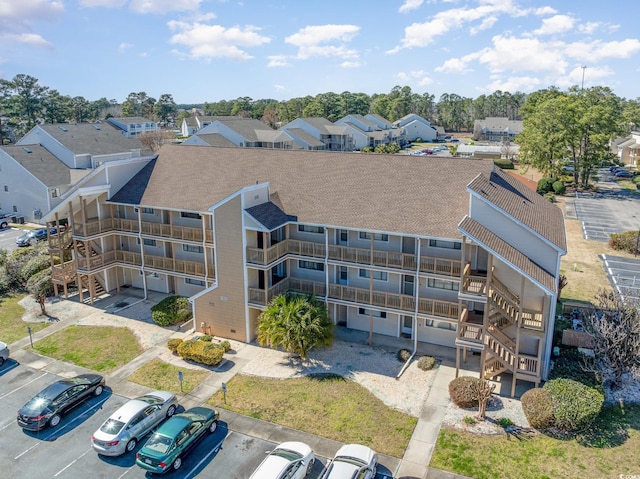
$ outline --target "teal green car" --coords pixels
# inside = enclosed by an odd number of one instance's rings
[[[219,416],[218,411],[205,407],[194,407],[182,413],[175,415],[162,424],[149,438],[144,445],[136,455],[136,463],[144,469],[159,474],[164,473],[171,469],[177,470],[181,467],[184,456],[204,438],[207,433],[212,433],[217,429]]]

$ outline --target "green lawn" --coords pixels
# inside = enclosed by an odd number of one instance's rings
[[[0,296],[0,340],[8,344],[12,343],[29,335],[27,327],[31,327],[32,331],[35,332],[47,327],[49,323],[43,322],[26,322],[22,320],[25,309],[17,303],[27,295],[23,294],[4,294]]]
[[[129,328],[119,327],[87,326],[71,325],[62,330],[34,343],[34,348],[41,354],[78,365],[102,373],[110,373],[132,360],[144,351]]]
[[[271,379],[242,375],[237,375],[227,383],[227,404],[223,400],[223,393],[219,392],[209,399],[208,404],[216,407],[229,409],[241,414],[346,443],[359,443],[367,445],[380,453],[397,457],[402,457],[417,422],[416,418],[386,406],[370,392],[356,383],[336,376],[315,376],[288,380]]]
[[[562,440],[539,434],[530,437],[509,435],[495,436],[474,435],[462,431],[442,428],[429,466],[479,479],[490,478],[510,479],[573,478],[617,478],[627,475],[640,474],[640,405],[633,405],[622,409],[619,405],[603,411],[598,420],[588,432]]]
[[[156,358],[144,365],[127,378],[129,381],[155,389],[169,391],[175,394],[188,393],[194,389],[199,384],[211,373],[207,371],[202,371],[178,367]],[[179,370],[183,372],[183,389],[181,392],[178,377]]]

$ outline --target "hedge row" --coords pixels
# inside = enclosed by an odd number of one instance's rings
[[[192,308],[190,303],[186,297],[176,296],[171,296],[166,298],[151,308],[152,318],[155,323],[161,326],[168,326],[177,324],[181,324],[192,318]]]
[[[170,339],[167,344],[168,349],[185,359],[211,366],[215,366],[221,362],[223,355],[231,349],[230,341],[212,342],[212,336],[206,335],[196,338],[185,341],[178,338]]]
[[[608,244],[610,248],[619,251],[623,251],[627,252],[631,254],[638,254],[638,238],[639,234],[638,231],[626,231],[628,232],[616,233],[611,234]]]

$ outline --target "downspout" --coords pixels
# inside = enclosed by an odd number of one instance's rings
[[[415,304],[413,320],[413,327],[412,331],[414,342],[413,350],[409,358],[405,363],[397,375],[395,380],[398,380],[405,371],[408,368],[417,352],[417,344],[418,340],[417,327],[417,316],[419,309],[419,292],[420,280],[419,275],[420,267],[421,243],[420,238],[416,238],[418,245],[416,259],[416,279],[415,284],[416,290],[414,294],[415,298]]]

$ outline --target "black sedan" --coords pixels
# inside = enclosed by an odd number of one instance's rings
[[[59,380],[50,385],[35,396],[18,411],[17,420],[18,424],[25,429],[36,431],[40,430],[47,426],[55,427],[60,423],[62,415],[88,398],[94,396],[99,396],[104,390],[105,381],[103,376],[96,374],[83,374],[72,378]]]

